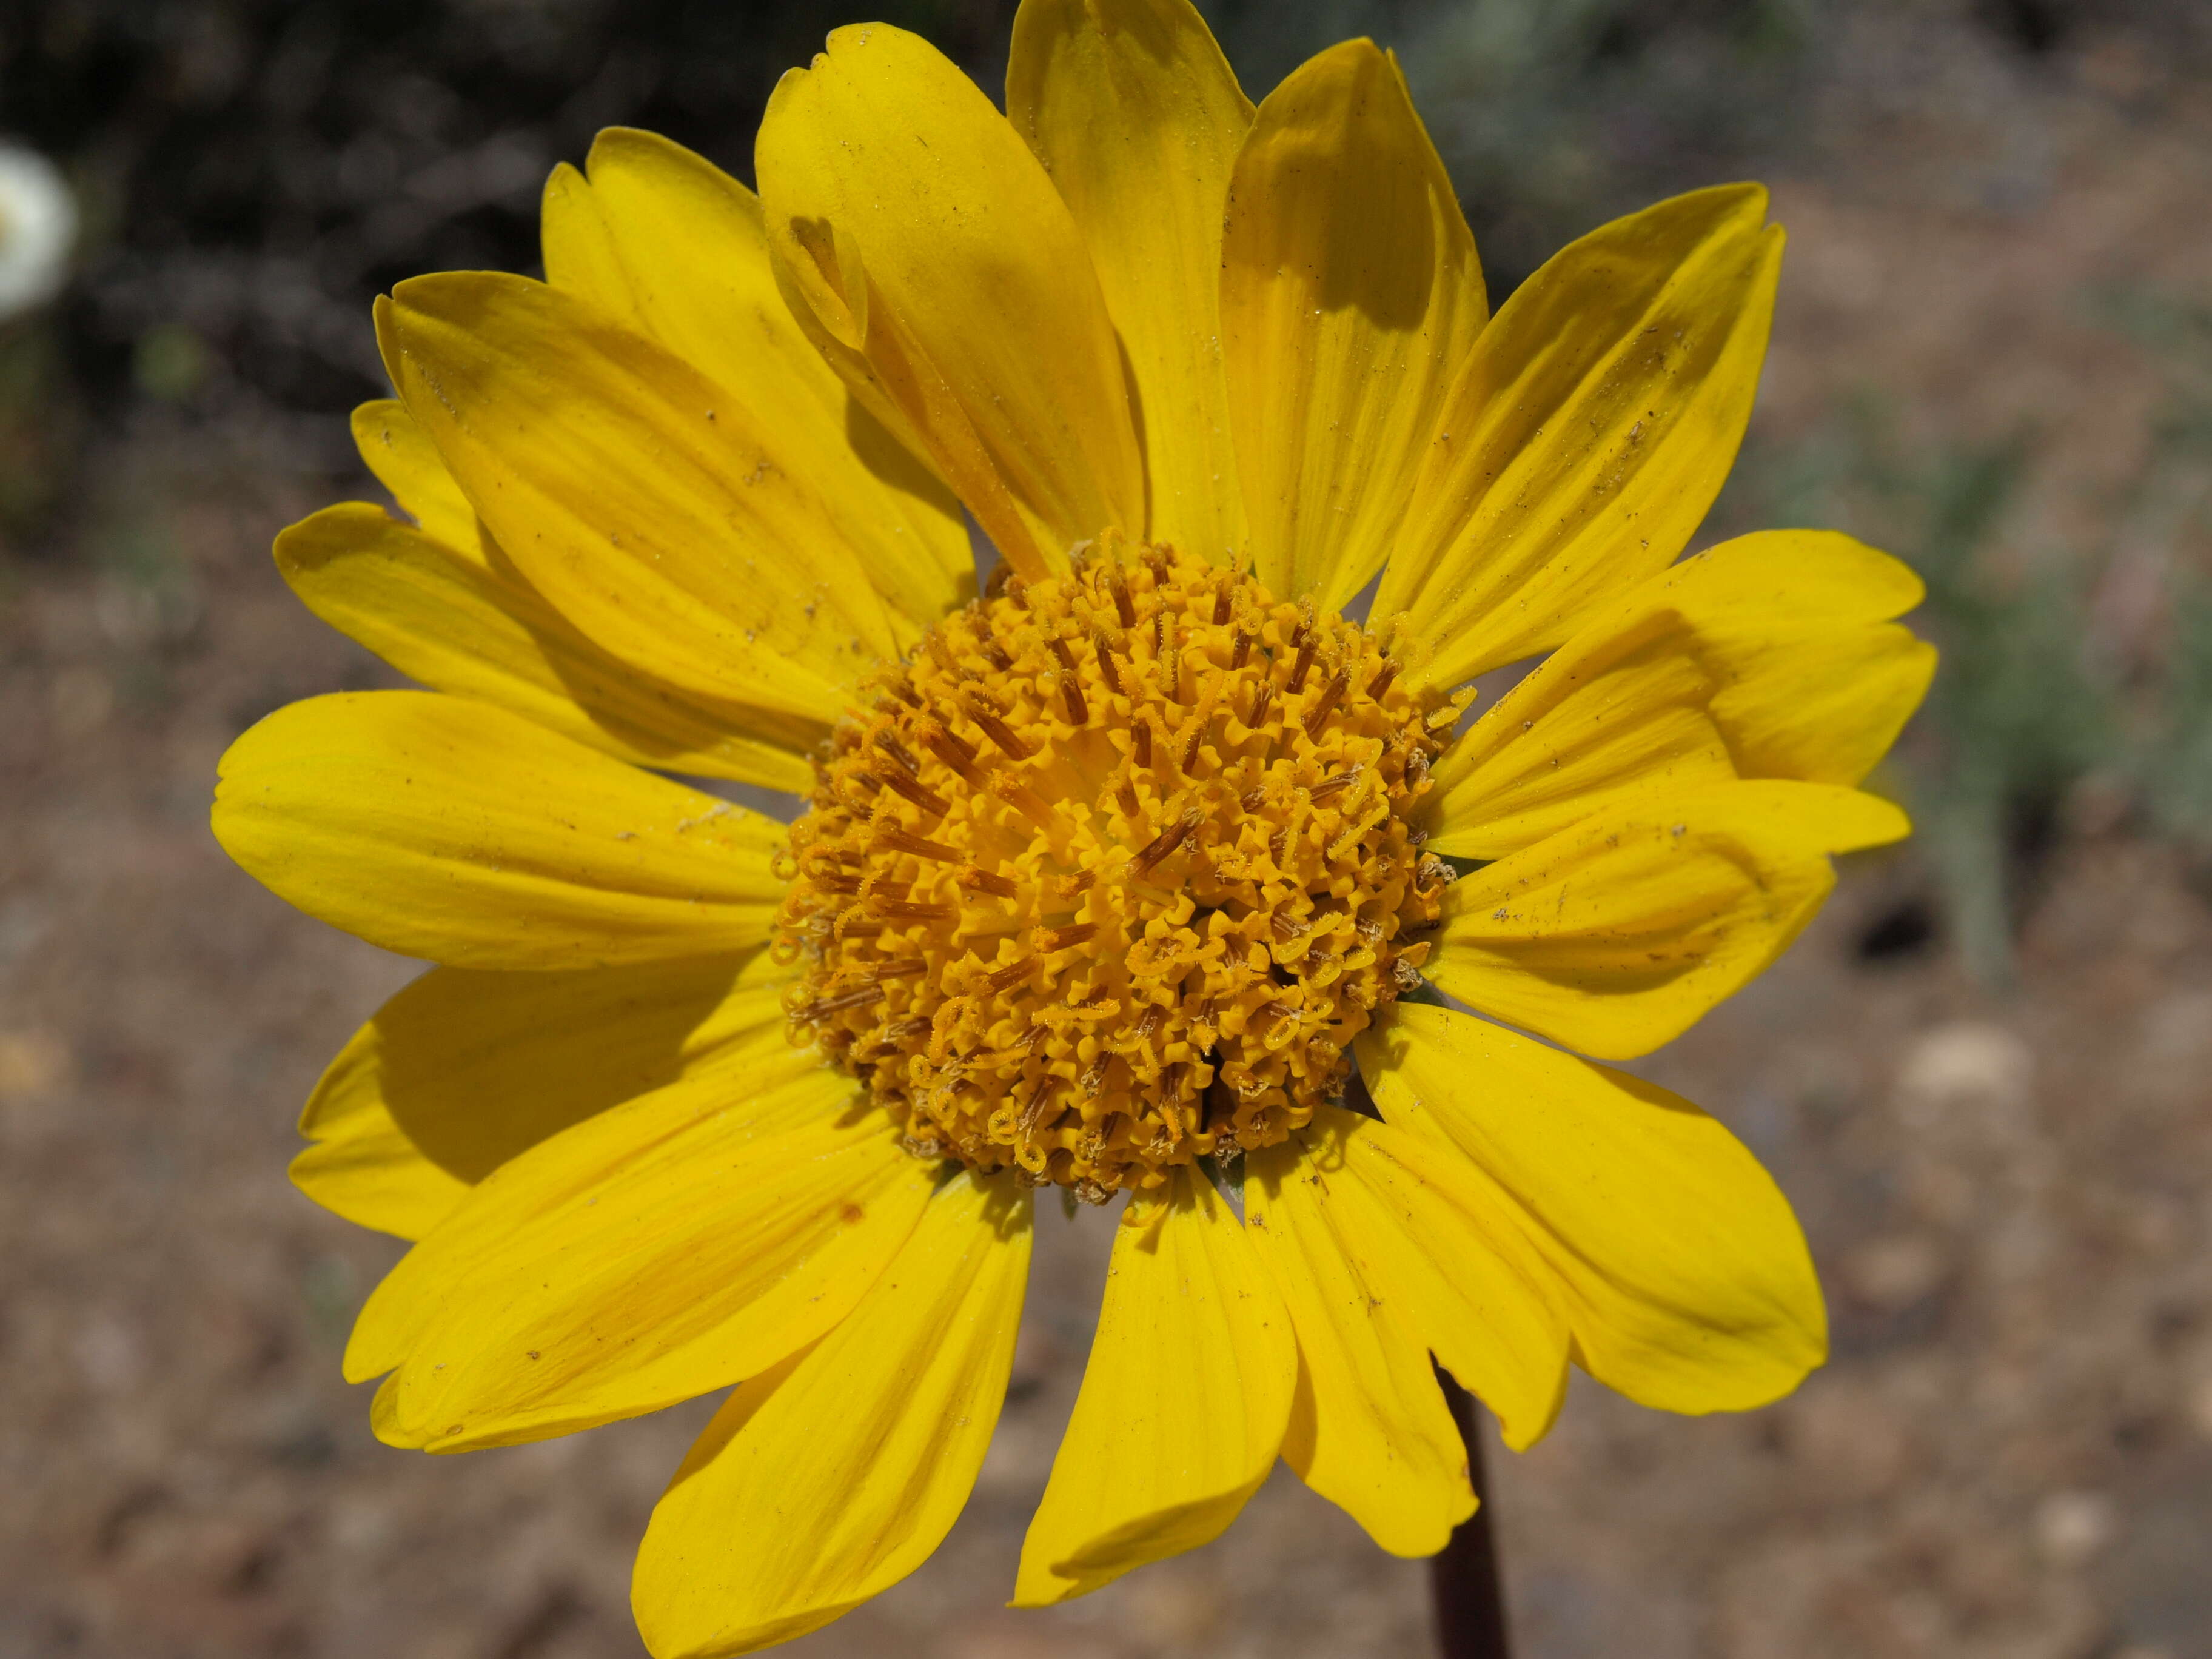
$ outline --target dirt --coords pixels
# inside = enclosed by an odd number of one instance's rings
[[[0,1659],[63,1655],[550,1659],[638,1652],[626,1605],[629,1560],[652,1504],[711,1402],[534,1447],[438,1460],[380,1447],[337,1361],[352,1313],[402,1247],[324,1215],[284,1181],[298,1103],[354,1026],[418,969],[293,914],[229,866],[205,828],[216,757],[247,723],[289,698],[392,680],[292,603],[264,552],[276,527],[357,485],[313,472],[282,424],[222,416],[148,424],[107,441],[107,532],[155,555],[5,566],[0,626]],[[1511,1607],[1523,1657],[2204,1659],[2212,1648],[2212,910],[2188,865],[2120,826],[2061,846],[2024,927],[2016,992],[1978,988],[1936,937],[1914,944],[1930,888],[1911,853],[1850,861],[1832,908],[1769,976],[1640,1068],[1721,1115],[1772,1169],[1804,1218],[1832,1304],[1834,1358],[1789,1401],[1747,1415],[1687,1421],[1646,1412],[1579,1380],[1554,1434],[1524,1456],[1490,1449]],[[1762,422],[1787,432],[1865,380],[1891,386],[1924,430],[1991,429],[2027,411],[2052,423],[2051,512],[2064,515],[2130,465],[2158,368],[2082,322],[2079,296],[2101,283],[2205,283],[2200,129],[2168,113],[2142,137],[2126,95],[2073,88],[2025,193],[1852,187],[1832,173],[1780,182],[1794,248]],[[1109,1223],[1047,1207],[1012,1394],[973,1502],[944,1549],[905,1584],[790,1650],[938,1659],[1419,1653],[1428,1638],[1424,1567],[1382,1557],[1351,1522],[1280,1471],[1224,1540],[1051,1613],[1004,1611],[1020,1538],[1080,1378]]]

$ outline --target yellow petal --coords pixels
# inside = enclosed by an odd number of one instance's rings
[[[1547,1433],[1564,1399],[1569,1351],[1566,1321],[1548,1291],[1542,1261],[1475,1170],[1426,1139],[1338,1109],[1328,1109],[1304,1133],[1316,1199],[1334,1214],[1339,1232],[1366,1278],[1403,1310],[1413,1328],[1450,1373],[1497,1415],[1505,1443],[1522,1450]]]
[[[1004,1176],[981,1182],[963,1172],[938,1192],[891,1267],[868,1296],[816,1346],[738,1389],[700,1438],[655,1510],[637,1559],[631,1599],[641,1634],[655,1659],[716,1659],[775,1644],[823,1625],[912,1572],[944,1539],[971,1490],[1000,1409],[1012,1357],[1030,1251],[1030,1206]]]
[[[1297,1380],[1297,1349],[1289,1320],[1270,1273],[1206,1176],[1183,1167],[1143,1222],[1117,1228],[1099,1323],[1073,1413],[1023,1548],[1013,1606],[1044,1606],[1091,1592],[1138,1566],[1203,1545],[1224,1531],[1267,1475],[1284,1439]]]
[[[806,477],[878,590],[910,620],[927,626],[973,594],[974,562],[966,529],[951,491],[862,410],[793,320],[776,286],[758,200],[744,186],[692,152],[653,134],[617,127],[597,136],[584,173],[562,166],[548,184],[544,224],[548,282],[576,293],[672,351],[718,385],[723,403],[747,410],[757,429],[774,432],[807,469]]]
[[[1188,0],[1025,0],[1015,20],[1006,87],[1007,116],[1042,162],[1075,218],[1128,357],[1151,491],[1149,536],[1240,570],[1246,564],[1246,533],[1230,431],[1221,343],[1220,295],[1223,219],[1232,166],[1254,112],[1201,17]]]
[[[458,966],[536,969],[590,967],[728,952],[763,944],[783,890],[769,863],[787,838],[781,825],[731,804],[640,771],[488,705],[423,692],[336,694],[292,704],[265,718],[234,744],[222,760],[212,821],[218,841],[246,871],[297,908],[389,950]]]
[[[490,1171],[571,1124],[707,1067],[744,1069],[754,1087],[767,1088],[817,1064],[815,1055],[786,1043],[781,992],[794,973],[759,951],[744,958],[562,973],[503,974],[437,968],[402,990],[357,1032],[321,1078],[303,1113],[299,1129],[314,1142],[292,1163],[292,1178],[309,1197],[349,1219],[410,1239],[422,1237]]]
[[[890,1120],[855,1101],[853,1081],[821,1067],[766,1091],[727,1067],[689,1079],[571,1127],[495,1170],[387,1276],[364,1308],[346,1359],[354,1379],[397,1362],[380,1432],[389,1443],[447,1452],[537,1439],[659,1408],[758,1374],[819,1337],[850,1310],[891,1260],[925,1206],[937,1172],[902,1151]]]
[[[1783,239],[1779,228],[1761,229],[1767,197],[1758,185],[1729,185],[1690,193],[1601,228],[1562,251],[1517,289],[1482,336],[1446,400],[1372,613],[1380,620],[1406,614],[1418,683],[1444,686],[1559,645],[1595,607],[1673,562],[1705,514],[1731,465],[1752,405],[1766,340]]]
[[[1141,453],[1131,420],[1121,349],[1079,231],[1041,166],[975,84],[922,39],[884,24],[836,29],[811,69],[787,72],[771,97],[755,155],[770,237],[801,307],[835,344],[830,358],[848,381],[894,408],[1017,573],[1034,577],[1063,567],[1068,548],[1108,527],[1137,534],[1146,520]]]
[[[313,1200],[349,1221],[411,1241],[422,1237],[465,1195],[468,1184],[426,1157],[380,1103],[358,1091],[338,1094],[327,1102],[312,1130],[303,1120],[301,1132],[313,1135],[315,1143],[295,1155],[289,1171],[295,1184]]]
[[[707,1157],[747,1162],[754,1187],[772,1186],[825,1138],[839,1149],[873,1138],[882,1121],[867,1120],[849,1080],[817,1064],[793,1072],[780,1066],[757,1081],[720,1066],[703,1069],[578,1122],[513,1158],[471,1188],[440,1237],[418,1243],[372,1294],[352,1334],[344,1363],[349,1379],[361,1381],[403,1365],[438,1319],[454,1286],[432,1270],[462,1253],[499,1249],[501,1227],[542,1224],[545,1216],[578,1200],[596,1197],[599,1184],[653,1175],[672,1148],[707,1147]],[[772,1143],[766,1162],[752,1157],[751,1146]],[[536,1287],[542,1297],[556,1288],[546,1282]]]
[[[1388,1280],[1363,1268],[1351,1233],[1363,1218],[1322,1189],[1333,1178],[1308,1166],[1305,1145],[1295,1139],[1248,1156],[1245,1192],[1248,1236],[1271,1270],[1291,1316],[1299,1348],[1300,1374],[1282,1455],[1311,1487],[1352,1514],[1385,1551],[1405,1557],[1434,1554],[1475,1507],[1463,1445],[1432,1373],[1427,1344]]]
[[[1680,583],[1678,602],[1695,608],[1717,652],[1739,664],[1735,682],[1715,696],[1712,709],[1736,753],[1741,774],[1856,785],[1871,771],[1923,698],[1936,666],[1936,651],[1900,627],[1875,625],[1917,606],[1925,592],[1920,579],[1899,561],[1835,532],[1782,531],[1754,533],[1725,543],[1665,574]],[[1787,606],[1826,623],[1787,635],[1774,621]]]
[[[382,307],[381,337],[395,384],[486,526],[531,583],[583,632],[615,654],[698,692],[831,722],[844,710],[848,688],[900,644],[900,635],[811,473],[811,453],[775,424],[757,422],[696,368],[572,294],[497,273],[453,273],[403,282]]]
[[[1460,879],[1448,891],[1437,950],[1424,970],[1440,988],[1475,1008],[1601,1058],[1632,1058],[1670,1040],[1775,960],[1817,910],[1835,881],[1826,854],[1892,842],[1910,832],[1904,813],[1878,798],[1830,786],[1764,780],[1631,796],[1552,836]]]
[[[1400,1004],[1391,1026],[1359,1040],[1359,1064],[1387,1120],[1432,1133],[1463,1152],[1543,1255],[1583,1363],[1597,1379],[1647,1406],[1689,1413],[1748,1408],[1784,1395],[1826,1358],[1826,1312],[1806,1243],[1786,1200],[1750,1153],[1717,1120],[1659,1087],[1441,1008]]]
[[[700,696],[654,678],[600,649],[544,601],[495,544],[480,541],[467,553],[393,520],[377,507],[353,502],[325,509],[279,534],[276,562],[295,592],[318,617],[430,689],[496,704],[551,730],[633,763],[696,775],[730,777],[795,793],[811,788],[808,757],[828,736],[827,726],[793,716]]]
[[[464,555],[474,555],[477,546],[477,523],[473,507],[447,471],[433,442],[397,399],[381,399],[362,404],[352,412],[351,429],[363,463],[425,532]]]
[[[1480,263],[1449,182],[1413,108],[1396,64],[1364,40],[1325,51],[1291,74],[1262,102],[1235,166],[1223,252],[1221,306],[1231,426],[1259,579],[1279,595],[1313,595],[1325,610],[1337,610],[1368,581],[1390,550],[1444,394],[1484,325],[1486,306]]]
[[[546,283],[590,300],[613,319],[641,333],[654,333],[640,315],[638,301],[608,221],[584,172],[563,160],[550,173],[541,197],[540,242]],[[681,259],[683,252],[671,248],[671,256]]]
[[[1494,706],[1445,756],[1424,810],[1433,851],[1494,860],[1564,829],[1629,793],[1765,776],[1850,786],[1870,771],[1920,699],[1934,669],[1934,649],[1885,620],[1918,603],[1920,582],[1899,562],[1833,532],[1785,531],[1752,535],[1719,545],[1644,582],[1601,613]]]

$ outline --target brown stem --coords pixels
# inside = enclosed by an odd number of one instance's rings
[[[1472,1397],[1439,1368],[1437,1374],[1465,1447],[1470,1480],[1479,1503],[1475,1513],[1455,1529],[1444,1549],[1431,1559],[1431,1580],[1439,1654],[1443,1659],[1510,1659],[1493,1529],[1494,1499],[1486,1479],[1480,1442],[1480,1409]]]

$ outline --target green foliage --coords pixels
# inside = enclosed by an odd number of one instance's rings
[[[1774,152],[1790,138],[1789,114],[1811,38],[1808,17],[1796,0],[1714,0],[1690,6],[1652,0],[1474,0],[1436,9],[1410,37],[1402,55],[1413,88],[1463,199],[1494,287],[1503,295],[1567,241],[1595,224],[1683,189],[1741,174],[1748,154]]]
[[[1784,446],[1750,445],[1714,517],[1717,528],[1800,524],[1841,526],[1906,559],[1929,584],[1926,605],[1910,620],[1942,650],[1942,661],[1924,709],[1899,752],[1899,786],[1913,809],[1959,946],[1977,975],[1992,985],[2009,981],[2013,939],[2039,854],[2066,828],[2068,810],[2090,781],[2121,794],[2151,832],[2212,857],[2212,582],[2194,562],[2212,537],[2212,310],[2133,293],[2098,299],[2098,314],[2151,350],[2167,382],[2141,467],[2112,502],[2093,545],[2029,551],[2021,507],[2039,452],[2030,434],[1982,445],[1953,442],[1916,451],[1880,400],[1865,397],[1808,440]],[[2092,585],[2119,578],[2156,585],[2165,625],[2154,639],[2099,640],[2090,623]]]
[[[2201,855],[2212,856],[2212,574],[2191,562],[2192,553],[2212,544],[2212,306],[2187,304],[2153,293],[2123,291],[2098,296],[2094,307],[2105,320],[2145,348],[2164,372],[2166,395],[2152,421],[2147,460],[2120,506],[2116,532],[2122,554],[2161,575],[2172,600],[2163,652],[2142,697],[2132,757],[2144,806],[2154,827]]]
[[[1923,520],[1912,559],[1929,588],[1921,622],[1945,654],[1924,714],[1927,740],[1915,751],[1911,788],[1968,963],[1986,981],[2003,983],[2010,977],[2012,928],[2033,854],[2054,834],[2065,802],[2077,784],[2113,758],[2117,722],[2112,687],[2090,663],[2082,624],[2087,597],[2078,568],[2054,562],[2001,583],[1981,555],[1997,541],[2027,466],[2027,446],[2016,441],[1989,448],[1952,451],[1890,480],[1893,495]]]
[[[1907,560],[1928,584],[1928,599],[1911,621],[1942,651],[1942,664],[1918,722],[1900,751],[1901,785],[1938,878],[1954,932],[1970,965],[1986,982],[2003,983],[2010,977],[2012,927],[2034,853],[2049,839],[2075,785],[2113,760],[2118,722],[2114,689],[2086,648],[2086,586],[2077,564],[2053,560],[2001,571],[1998,560],[2033,452],[2025,438],[1911,453],[1881,404],[1864,399],[1810,441],[1778,451],[1750,449],[1716,516],[1724,522],[1842,526]]]
[[[2144,777],[2148,805],[2154,823],[2165,833],[2203,855],[2212,855],[2212,584],[2192,582],[2177,602],[2173,633],[2156,723],[2145,750]]]

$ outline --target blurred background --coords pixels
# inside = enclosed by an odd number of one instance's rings
[[[1853,862],[1829,912],[1768,978],[1639,1068],[1716,1110],[1770,1164],[1803,1217],[1832,1298],[1835,1359],[1788,1402],[1740,1419],[1662,1419],[1579,1379],[1557,1432],[1524,1457],[1491,1451],[1512,1607],[1523,1657],[2205,1659],[2212,1646],[2212,5],[2190,0],[1220,0],[1206,8],[1254,96],[1319,46],[1367,32],[1398,50],[1481,243],[1495,300],[1573,235],[1668,192],[1739,176],[1767,179],[1792,240],[1759,415],[1706,539],[1760,525],[1834,525],[1896,551],[1924,574],[1942,674],[1881,786],[1912,805],[1922,834],[1904,851]],[[539,185],[608,123],[658,128],[749,178],[751,134],[774,78],[853,13],[842,0],[9,0],[1,13],[0,234],[0,1656],[630,1656],[626,1576],[647,1510],[704,1413],[697,1407],[540,1446],[437,1461],[378,1447],[337,1360],[354,1310],[401,1248],[319,1213],[285,1182],[293,1117],[325,1060],[414,968],[293,915],[228,866],[205,830],[215,759],[236,732],[283,701],[392,678],[292,602],[266,556],[275,530],[331,499],[379,496],[352,457],[345,411],[382,392],[368,301],[410,273],[480,265],[534,271]],[[1428,1639],[1424,1579],[1280,1473],[1225,1540],[1050,1615],[1003,1613],[1018,1540],[1081,1374],[1106,1225],[1053,1216],[1006,1414],[969,1517],[913,1581],[793,1651],[939,1659],[1421,1653]],[[916,0],[872,13],[922,31],[996,89],[1012,7],[1004,0]]]

